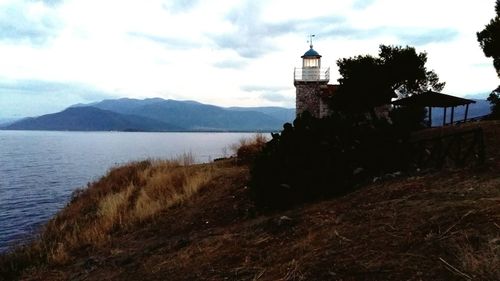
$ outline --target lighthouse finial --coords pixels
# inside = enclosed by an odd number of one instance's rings
[[[313,47],[313,37],[315,37],[315,34],[311,34],[309,35],[310,39],[309,40],[311,50]]]

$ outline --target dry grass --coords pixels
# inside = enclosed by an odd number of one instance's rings
[[[238,163],[243,164],[247,164],[252,162],[258,154],[263,148],[266,143],[267,143],[268,139],[265,135],[261,133],[256,133],[253,137],[249,138],[243,138],[239,140],[239,143],[233,144],[230,148],[236,156]]]
[[[35,265],[40,263],[63,264],[70,262],[71,252],[83,248],[95,249],[108,242],[113,232],[122,229],[126,229],[155,217],[168,208],[181,204],[194,195],[212,179],[215,165],[192,165],[195,159],[187,154],[170,161],[151,160],[128,164],[111,170],[105,177],[90,185],[86,189],[75,192],[71,202],[53,219],[47,223],[39,238],[31,244],[19,248],[3,258],[10,259],[9,268],[0,268],[0,272],[15,272],[22,269],[26,264]]]
[[[491,280],[497,280],[500,276],[500,236],[495,237],[487,241],[473,242],[467,235],[463,235],[462,239],[455,244],[457,261],[458,259],[461,263],[456,266],[463,270],[461,276],[470,276],[470,279]]]

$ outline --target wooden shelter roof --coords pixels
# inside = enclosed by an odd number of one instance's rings
[[[467,99],[445,94],[435,92],[431,91],[428,91],[423,93],[409,97],[400,99],[392,102],[392,104],[402,106],[409,106],[432,107],[453,107],[471,104],[472,103],[477,103],[473,100]]]

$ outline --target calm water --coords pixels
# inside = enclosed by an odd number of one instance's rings
[[[7,246],[18,240],[25,239],[66,204],[73,190],[87,185],[87,183],[98,179],[112,167],[122,163],[149,158],[170,158],[186,153],[193,153],[197,162],[206,162],[230,152],[229,146],[237,142],[242,138],[254,136],[252,133],[136,133],[114,132],[55,132],[33,131],[0,131],[0,252],[5,251]]]

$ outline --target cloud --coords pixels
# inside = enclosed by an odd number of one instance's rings
[[[141,32],[128,32],[127,35],[138,38],[143,39],[159,44],[163,45],[171,49],[189,49],[196,48],[201,46],[201,44],[189,40],[183,39],[164,36],[159,36]]]
[[[0,79],[0,93],[5,94],[30,96],[35,97],[46,97],[52,95],[71,95],[79,97],[81,100],[90,101],[94,101],[109,98],[111,94],[101,91],[87,85],[76,83],[69,83],[38,80],[15,80],[15,81]]]
[[[377,0],[355,0],[353,4],[353,8],[357,10],[361,10],[365,9],[373,4]]]
[[[192,9],[198,4],[199,0],[167,0],[162,6],[164,7],[163,8],[174,13],[180,12],[184,12],[188,11]]]
[[[275,86],[271,86],[253,85],[243,85],[245,86],[241,86],[241,90],[247,92],[277,92],[281,91],[288,90],[291,88],[289,87]]]
[[[293,104],[294,98],[287,96],[282,94],[282,92],[290,90],[290,87],[278,86],[274,86],[252,85],[246,85],[240,87],[241,90],[246,92],[253,93],[259,93],[259,97],[260,99],[274,103],[289,104]]]
[[[404,27],[406,28],[385,26],[365,29],[355,28],[348,25],[338,25],[329,27],[322,31],[322,35],[331,38],[345,38],[357,40],[371,39],[384,36],[395,36],[403,44],[418,46],[426,45],[432,43],[446,43],[452,41],[458,37],[459,33],[457,30],[449,28],[435,29],[424,29],[416,27]]]
[[[335,38],[356,39],[360,39],[373,38],[378,36],[382,33],[383,29],[382,28],[378,29],[358,29],[350,26],[344,25],[340,25],[338,26],[334,26],[328,27],[322,30],[321,35],[325,37]]]
[[[37,116],[60,111],[76,103],[85,103],[97,101],[109,98],[117,98],[112,95],[82,84],[35,80],[21,80],[13,81],[0,79],[0,117],[5,118],[18,118],[30,116]]]
[[[490,63],[478,63],[471,65],[472,67],[481,68],[493,68],[493,64],[492,62]]]
[[[243,60],[227,59],[229,60],[224,60],[214,63],[213,66],[217,68],[228,69],[240,69],[244,68],[247,64],[248,63],[244,60]]]
[[[436,30],[413,31],[409,30],[408,33],[401,31],[397,34],[398,38],[407,44],[411,45],[420,46],[432,43],[440,43],[453,41],[454,39],[458,37],[458,31],[453,29],[438,29]]]
[[[257,1],[246,1],[243,5],[232,10],[225,17],[231,24],[235,28],[234,32],[222,34],[216,34],[210,35],[218,47],[225,49],[231,49],[235,51],[241,56],[245,58],[256,58],[265,54],[267,49],[270,49],[270,45],[267,37],[271,35],[270,31],[278,32],[278,27],[274,28],[267,28],[266,24],[262,23],[259,18],[260,18],[261,7]]]
[[[34,11],[30,10],[29,3],[17,3],[15,4],[9,4],[5,7],[0,7],[0,41],[8,41],[13,42],[26,41],[35,44],[42,44],[50,38],[54,37],[59,29],[59,25],[54,15],[48,11]]]
[[[64,2],[64,0],[30,0],[33,2],[41,2],[48,6],[52,6],[53,7],[58,5]]]
[[[231,10],[226,16],[226,20],[234,27],[235,31],[229,33],[209,35],[218,47],[225,49],[231,49],[237,52],[241,57],[255,59],[267,54],[272,51],[279,51],[272,43],[272,40],[278,37],[289,34],[298,33],[309,34],[311,31],[324,29],[325,26],[329,26],[345,20],[343,17],[335,15],[302,20],[295,19],[278,22],[266,22],[261,19],[261,14],[262,4],[257,1],[246,1],[243,5]]]
[[[278,93],[272,92],[268,92],[270,93],[264,93],[260,95],[260,98],[271,102],[272,102],[291,103],[294,99]]]

